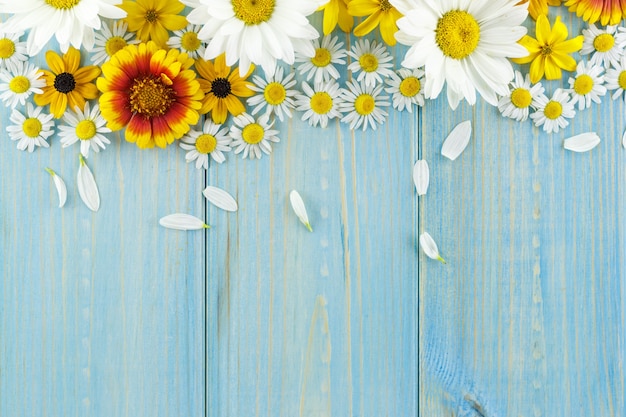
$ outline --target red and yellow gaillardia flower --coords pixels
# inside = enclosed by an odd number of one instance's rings
[[[622,0],[568,0],[563,4],[568,8],[570,12],[574,12],[584,20],[590,23],[595,23],[599,21],[603,26],[610,25],[616,25],[620,23],[623,17],[626,17],[626,1]]]
[[[163,148],[189,131],[191,125],[198,123],[201,101],[204,96],[194,71],[189,69],[195,62],[185,54],[173,49],[168,50],[160,49],[153,41],[136,45],[130,45],[117,52],[108,62],[102,65],[103,76],[97,79],[98,89],[103,93],[100,98],[101,115],[107,120],[107,127],[114,131],[126,127],[125,140],[136,144],[140,148],[150,148],[156,146]]]

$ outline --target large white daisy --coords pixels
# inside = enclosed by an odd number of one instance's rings
[[[27,42],[28,55],[35,56],[54,35],[60,46],[62,52],[67,52],[70,45],[80,50],[82,44],[88,51],[94,46],[94,29],[101,29],[101,17],[118,19],[126,17],[126,12],[115,6],[120,0],[0,0],[0,9],[4,13],[14,14],[6,22],[0,25],[0,29],[9,32],[16,32],[30,30]]]
[[[453,109],[457,107],[461,99],[466,99],[471,105],[476,102],[476,90],[489,103],[496,106],[498,102],[498,95],[505,95],[508,91],[508,84],[514,77],[513,69],[507,58],[528,56],[528,51],[516,42],[526,34],[526,28],[521,26],[527,16],[527,4],[516,5],[517,1],[505,0],[389,0],[404,16],[397,21],[399,29],[395,36],[400,43],[410,46],[401,65],[408,68],[417,68],[424,67],[426,81],[424,87],[426,98],[437,98],[446,83],[448,102]]]

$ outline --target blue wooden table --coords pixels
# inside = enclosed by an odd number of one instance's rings
[[[123,140],[123,133],[111,134],[112,145],[88,160],[99,187],[102,205],[94,214],[81,203],[75,186],[79,152],[73,147],[62,149],[55,135],[50,148],[22,154],[3,132],[0,143],[0,416],[431,416],[618,417],[626,415],[624,381],[626,241],[626,151],[619,145],[626,122],[624,102],[605,101],[579,114],[563,133],[547,135],[530,124],[506,120],[483,101],[451,111],[444,97],[430,102],[416,113],[390,111],[388,122],[377,131],[353,131],[333,121],[327,129],[311,128],[297,118],[278,124],[281,139],[270,156],[254,162],[229,154],[226,163],[202,172],[185,163],[183,149],[141,150]],[[468,149],[454,162],[440,156],[441,143],[456,124],[471,119],[474,131]],[[158,226],[158,218],[178,211],[205,218],[212,229],[198,232],[171,231]],[[200,192],[209,184],[228,190],[239,202],[238,212],[228,213],[206,203]],[[603,142],[589,153],[577,154],[563,150],[563,138],[587,131],[597,131]],[[412,164],[419,158],[429,161],[432,181],[427,195],[418,198],[411,177]],[[307,203],[313,234],[300,225],[289,204],[288,193],[297,188]],[[426,230],[435,238],[447,265],[428,259],[419,249],[417,236]],[[56,191],[44,167],[52,167],[68,184],[68,203],[57,209]],[[1,109],[0,126],[4,132],[10,112]],[[565,14],[567,24],[579,30],[578,22]]]

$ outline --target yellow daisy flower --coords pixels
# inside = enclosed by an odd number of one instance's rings
[[[131,32],[136,32],[138,38],[142,41],[146,42],[152,39],[160,47],[165,47],[169,38],[168,30],[172,31],[184,29],[187,25],[186,17],[179,14],[185,7],[179,0],[125,0],[118,6],[127,12],[126,21]]]
[[[323,31],[325,35],[330,34],[335,28],[338,23],[341,29],[341,30],[347,33],[351,32],[354,23],[354,19],[348,12],[348,4],[349,0],[329,0],[325,5],[320,7],[319,10],[323,12]]]
[[[382,37],[385,43],[391,46],[396,45],[396,40],[394,36],[398,29],[396,22],[402,15],[397,9],[390,4],[389,0],[351,0],[348,4],[348,13],[352,16],[369,16],[355,28],[353,33],[357,36],[363,36],[369,33],[378,26]]]
[[[528,11],[532,18],[536,20],[538,16],[543,14],[548,16],[548,6],[560,6],[562,0],[522,0],[519,4],[525,3],[529,2]]]
[[[62,58],[55,51],[47,51],[46,60],[50,70],[43,70],[46,86],[42,88],[43,93],[34,96],[35,103],[39,106],[44,106],[50,104],[50,110],[55,118],[60,118],[64,113],[68,105],[73,109],[77,107],[84,108],[86,99],[95,99],[98,95],[98,90],[93,80],[100,75],[101,71],[98,66],[87,66],[80,68],[80,52],[71,46]]]
[[[568,32],[566,25],[561,22],[558,15],[553,26],[551,29],[548,19],[545,15],[541,15],[537,18],[536,25],[536,39],[526,35],[518,42],[528,50],[529,55],[523,58],[516,58],[512,60],[520,64],[531,63],[530,68],[531,83],[537,83],[545,75],[546,79],[553,80],[561,78],[561,69],[568,71],[574,71],[576,68],[576,61],[569,54],[579,51],[583,45],[584,36],[581,35],[571,39],[567,40]]]

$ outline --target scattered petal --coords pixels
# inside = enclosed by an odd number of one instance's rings
[[[293,209],[295,213],[299,219],[307,228],[311,232],[313,231],[309,221],[307,212],[303,201],[300,195],[295,189],[290,192],[290,201]]]
[[[418,160],[415,164],[413,168],[413,178],[415,186],[417,190],[418,196],[425,195],[427,192],[429,185],[429,168],[428,164],[426,160]]]
[[[419,236],[419,242],[421,247],[424,252],[429,258],[437,260],[445,264],[446,262],[440,255],[437,245],[429,233],[425,232]]]
[[[208,201],[214,205],[226,211],[233,212],[238,210],[238,206],[236,201],[229,193],[224,190],[214,186],[207,186],[203,192],[203,194]]]
[[[66,201],[67,195],[67,191],[66,186],[63,180],[57,175],[55,171],[49,168],[44,168],[52,177],[58,193],[59,201],[59,208],[63,207]]]
[[[77,178],[78,191],[81,199],[89,209],[95,212],[100,208],[100,198],[97,185],[92,173],[86,164],[83,155],[79,154],[80,165],[79,166]]]
[[[626,147],[626,130],[625,130],[622,137],[622,144],[625,149]]]
[[[186,214],[180,213],[175,213],[161,218],[159,221],[160,225],[166,228],[177,230],[184,230],[182,231],[194,230],[207,229],[211,227],[204,222],[204,221],[194,216]]]
[[[589,132],[581,134],[565,139],[564,142],[564,148],[576,152],[585,152],[589,151],[598,145],[601,141],[600,137],[594,132]]]
[[[441,154],[451,160],[454,160],[464,151],[468,144],[472,133],[471,120],[466,120],[466,121],[459,123],[450,133],[444,142],[442,147]]]

